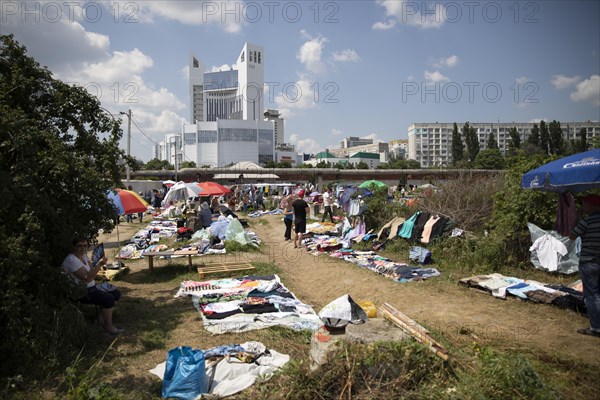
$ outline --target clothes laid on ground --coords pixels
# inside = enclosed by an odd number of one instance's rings
[[[214,334],[220,334],[230,332],[241,332],[265,328],[270,326],[281,325],[297,330],[307,329],[314,330],[321,326],[321,322],[311,306],[302,303],[283,285],[277,275],[263,277],[249,276],[241,278],[231,278],[199,282],[195,281],[183,281],[175,297],[191,296],[194,305],[201,315],[203,320],[205,329]]]
[[[495,297],[505,299],[508,293],[516,297],[542,303],[556,305],[563,308],[569,308],[577,310],[584,310],[585,306],[582,292],[575,289],[576,285],[571,285],[574,287],[567,287],[560,285],[551,285],[531,280],[525,280],[514,277],[510,277],[497,273],[485,275],[478,275],[462,279],[458,282],[474,287],[477,287],[489,291]]]
[[[306,226],[306,233],[322,234],[337,235],[338,233],[338,226],[341,227],[341,224],[336,224],[329,222],[314,222]]]
[[[410,266],[403,263],[399,263],[387,258],[383,257],[372,251],[356,251],[350,248],[350,241],[334,237],[323,235],[315,235],[314,237],[303,240],[303,244],[310,253],[316,256],[323,253],[328,253],[332,257],[338,258],[352,263],[360,267],[369,269],[398,282],[405,282],[422,280],[441,275],[436,268],[423,268]]]

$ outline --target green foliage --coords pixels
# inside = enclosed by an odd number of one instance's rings
[[[467,148],[467,152],[470,162],[474,162],[479,151],[479,142],[476,129],[470,126],[468,122],[466,122],[462,130],[462,135],[466,144]]]
[[[420,169],[421,167],[420,162],[410,159],[397,159],[394,157],[392,157],[389,162],[380,164],[376,169]]]
[[[497,147],[495,149],[491,148],[480,151],[476,156],[474,164],[474,168],[479,169],[494,169],[499,170],[504,168],[505,162],[504,157]]]
[[[464,144],[458,129],[456,122],[453,125],[451,144],[451,151],[453,163],[455,165],[464,159]]]
[[[511,399],[556,399],[560,397],[550,390],[534,369],[525,356],[517,353],[499,353],[487,348],[475,348],[478,356],[476,361],[477,367],[475,373],[463,371],[458,375],[458,383],[456,392],[449,398],[464,399],[498,400]]]
[[[260,251],[259,248],[250,243],[246,244],[242,244],[234,240],[226,240],[228,241],[224,241],[225,245],[225,248],[227,253],[241,252],[255,252]]]
[[[491,131],[488,138],[487,149],[494,150],[498,150],[498,144],[495,137],[493,130],[492,132]]]
[[[197,168],[197,164],[193,161],[189,161],[185,160],[187,161],[182,161],[180,165],[179,166],[180,169],[189,168]]]
[[[492,234],[501,239],[507,252],[505,259],[507,263],[528,259],[528,248],[531,242],[527,225],[528,221],[544,229],[551,229],[555,221],[555,216],[557,200],[557,194],[521,189],[521,177],[526,172],[555,159],[557,157],[546,158],[539,156],[527,157],[522,154],[511,160],[511,168],[506,172],[503,188],[494,195],[494,209],[491,222]]]
[[[511,156],[512,155],[516,154],[516,151],[520,149],[521,145],[520,135],[519,134],[516,127],[512,127],[509,131],[510,140],[508,144],[508,152]]]
[[[174,170],[174,167],[166,160],[159,160],[158,158],[154,158],[149,161],[144,165],[144,169],[147,170],[157,171],[162,170]]]
[[[563,137],[563,132],[559,121],[553,120],[549,125],[548,130],[549,128],[549,146],[550,154],[556,154],[561,155],[565,154],[564,148]]]
[[[369,166],[364,162],[362,161],[357,164],[356,165],[356,169],[360,169],[363,170],[369,169]]]
[[[86,236],[93,240],[100,228],[111,230],[114,209],[106,194],[110,188],[119,186],[124,154],[118,147],[122,134],[118,122],[102,110],[98,100],[81,87],[71,86],[53,78],[50,72],[26,55],[26,50],[10,36],[0,36],[0,172],[0,221],[0,294],[0,324],[3,328],[3,338],[0,344],[0,374],[4,377],[20,373],[31,375],[43,374],[47,366],[58,361],[55,357],[68,356],[68,345],[77,346],[75,339],[64,336],[61,310],[68,302],[68,284],[60,266],[71,247],[73,236]],[[64,342],[67,347],[58,352],[48,352],[55,342]]]
[[[543,119],[540,123],[540,133],[539,146],[540,148],[546,155],[549,154],[550,144],[550,136],[547,125]]]
[[[540,146],[540,133],[538,125],[534,123],[533,127],[530,134],[528,138],[528,143],[538,147]]]
[[[365,198],[365,202],[367,203],[367,209],[365,212],[365,222],[367,231],[382,226],[396,216],[405,216],[410,213],[408,206],[396,202],[392,202],[387,199],[387,188],[380,188],[375,190],[374,188],[373,195]]]

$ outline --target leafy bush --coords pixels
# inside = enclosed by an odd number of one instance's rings
[[[26,50],[10,36],[0,36],[0,147],[0,244],[0,325],[3,329],[0,347],[0,378],[18,374],[43,376],[48,367],[71,355],[81,342],[76,335],[70,337],[71,323],[79,323],[77,319],[66,322],[67,314],[61,311],[69,304],[67,280],[60,265],[71,248],[71,240],[76,236],[86,236],[93,240],[100,228],[111,229],[115,211],[106,194],[109,189],[120,185],[121,164],[124,154],[119,148],[121,133],[118,122],[102,110],[99,101],[84,89],[53,79],[51,73],[25,54]]]

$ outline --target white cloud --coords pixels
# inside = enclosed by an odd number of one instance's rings
[[[232,65],[227,64],[223,64],[220,66],[213,66],[212,65],[210,73],[211,72],[228,71],[232,69],[235,70],[239,69],[238,68],[236,64],[230,64]]]
[[[189,78],[189,65],[187,65],[183,67],[180,69],[180,71],[182,79],[186,80],[186,82]]]
[[[356,62],[360,60],[358,53],[354,50],[348,49],[346,49],[340,52],[334,52],[333,55],[333,61],[340,62]]]
[[[535,123],[539,124],[542,120],[544,121],[548,121],[548,118],[544,118],[546,117],[542,118],[535,118],[528,121],[530,123]]]
[[[394,17],[399,24],[402,24],[419,27],[423,29],[434,28],[440,28],[444,23],[444,5],[440,2],[431,3],[396,0],[377,0],[376,4],[385,8],[386,17]],[[381,22],[381,26],[385,26],[386,22]]]
[[[343,133],[344,132],[340,130],[335,128],[332,128],[331,133],[334,136],[341,136]]]
[[[396,20],[394,19],[389,19],[386,21],[379,21],[373,24],[372,27],[373,30],[388,30],[392,28],[396,25]]]
[[[516,82],[520,85],[524,85],[524,84],[529,82],[532,81],[528,78],[524,76],[521,77],[517,78],[516,77],[515,82]]]
[[[361,137],[363,139],[372,139],[373,141],[373,143],[378,143],[383,141],[378,137],[378,135],[374,133],[371,133],[371,134]]]
[[[450,79],[442,74],[438,71],[433,72],[425,71],[424,76],[427,81],[431,83],[442,82],[446,82],[450,80]]]
[[[433,62],[433,65],[435,68],[452,67],[456,66],[458,64],[459,60],[458,56],[454,55],[449,56],[451,57],[445,58],[441,58]]]
[[[553,75],[551,82],[553,86],[554,84],[555,89],[559,90],[567,88],[573,86],[577,83],[581,81],[581,77],[577,75],[577,76],[570,77],[558,74],[557,75]]]
[[[571,100],[578,102],[579,101],[589,101],[595,106],[600,106],[600,75],[592,75],[591,77],[580,82],[576,85],[576,91],[571,93],[570,96]]]
[[[317,104],[315,100],[314,86],[312,81],[305,75],[301,75],[297,81],[284,87],[279,86],[275,89],[281,90],[280,94],[276,95],[274,101],[277,107],[282,114],[286,115],[286,118],[290,118],[294,116],[298,110],[306,110],[316,108]]]
[[[240,32],[246,20],[250,15],[246,16],[243,9],[244,3],[236,0],[223,0],[218,2],[212,1],[172,1],[153,1],[137,2],[123,1],[119,2],[109,1],[110,4],[117,3],[121,3],[112,5],[113,9],[118,6],[123,12],[128,11],[130,15],[136,18],[141,22],[153,23],[155,19],[164,18],[177,21],[187,25],[205,25],[210,24],[218,26],[226,32],[231,33],[236,33]],[[129,4],[129,8],[125,8]],[[135,5],[132,9],[132,4]]]
[[[302,63],[307,70],[316,74],[322,74],[325,70],[325,65],[322,60],[322,53],[327,39],[322,37],[313,38],[309,36],[307,41],[301,46],[296,56],[298,60]],[[306,31],[301,31],[302,36],[307,36]]]
[[[296,146],[297,150],[304,153],[315,154],[323,150],[323,148],[318,142],[311,138],[300,139],[298,133],[293,133],[289,139],[290,143]]]

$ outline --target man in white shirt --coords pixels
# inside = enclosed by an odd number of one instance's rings
[[[329,214],[331,222],[333,223],[332,203],[333,201],[331,190],[331,188],[327,188],[325,192],[323,194],[323,200],[324,210],[322,220],[323,223],[325,219],[328,214]]]

